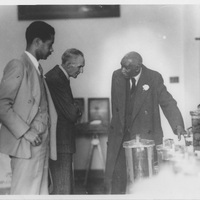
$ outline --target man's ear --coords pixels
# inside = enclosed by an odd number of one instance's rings
[[[33,40],[33,44],[37,47],[39,47],[41,45],[42,41],[40,38],[36,38]]]

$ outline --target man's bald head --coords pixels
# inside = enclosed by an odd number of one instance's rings
[[[121,62],[122,72],[126,79],[127,78],[133,77],[139,74],[142,64],[143,60],[140,54],[136,52],[133,51],[128,53],[122,58]]]
[[[128,62],[131,63],[138,64],[142,64],[143,60],[140,54],[136,52],[133,51],[128,53],[122,58],[121,63],[122,65]]]

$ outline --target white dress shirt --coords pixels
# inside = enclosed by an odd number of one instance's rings
[[[134,78],[135,80],[135,86],[136,86],[139,80],[142,70],[142,67],[140,71],[140,73],[136,76],[131,78]],[[132,88],[132,82],[130,78],[130,85]]]
[[[59,67],[63,72],[66,76],[69,81],[70,78],[68,74],[64,68],[60,65],[59,66]]]
[[[41,75],[39,69],[38,70],[39,63],[35,57],[30,53],[26,51],[25,52],[32,62],[36,69],[39,74],[40,75]]]

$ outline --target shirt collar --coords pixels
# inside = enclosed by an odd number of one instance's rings
[[[135,78],[135,84],[137,85],[138,82],[142,72],[142,67],[138,75],[132,78]]]
[[[25,51],[25,52],[32,62],[39,74],[40,74],[39,68],[38,70],[39,63],[35,57],[30,53],[27,51]]]
[[[63,72],[69,81],[70,78],[68,74],[64,68],[60,65],[59,66],[59,67]]]

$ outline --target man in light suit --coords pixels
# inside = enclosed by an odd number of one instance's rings
[[[0,86],[0,121],[3,123],[0,131],[0,152],[9,155],[11,159],[12,179],[10,192],[12,195],[19,194],[27,195],[30,194],[48,194],[48,161],[49,157],[55,160],[57,156],[56,151],[56,131],[57,115],[48,89],[42,75],[42,70],[40,64],[37,62],[41,59],[46,59],[53,51],[53,47],[55,32],[54,28],[45,22],[39,21],[35,21],[30,24],[26,30],[26,41],[27,43],[26,50],[19,59],[13,59],[5,67],[2,80]]]
[[[58,158],[56,161],[50,160],[50,168],[52,176],[53,182],[53,189],[52,194],[73,194],[74,181],[73,178],[73,155],[76,151],[75,144],[75,124],[82,114],[80,109],[74,100],[70,84],[70,77],[75,78],[81,73],[83,73],[83,68],[85,64],[85,61],[83,53],[80,50],[72,48],[65,51],[62,56],[62,65],[57,65],[52,69],[45,75],[46,79],[56,110],[58,114],[57,133],[57,146]]]
[[[174,133],[178,135],[179,141],[182,134],[186,133],[184,129],[184,124],[181,113],[177,106],[177,103],[172,96],[167,90],[162,78],[161,74],[144,66],[141,55],[136,52],[129,52],[121,59],[121,69],[114,71],[112,78],[111,99],[112,97],[112,118],[108,137],[107,156],[105,176],[105,185],[106,193],[119,194],[124,194],[126,191],[126,183],[127,181],[125,152],[123,146],[123,142],[128,140],[135,139],[137,134],[142,139],[154,140],[156,145],[161,144],[163,140],[163,132],[161,126],[159,107],[161,108],[171,127]],[[130,85],[130,81],[133,77],[132,87]]]

